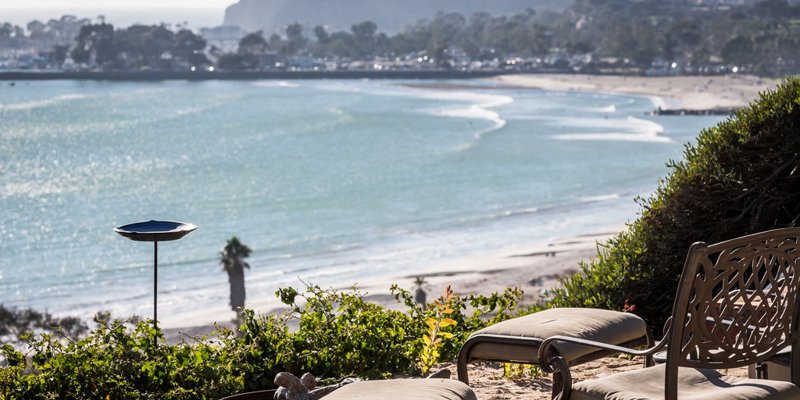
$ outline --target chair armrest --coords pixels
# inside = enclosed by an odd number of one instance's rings
[[[610,351],[638,356],[651,356],[665,346],[667,342],[665,339],[658,342],[652,347],[647,349],[639,350],[592,340],[585,339],[566,336],[553,336],[544,340],[541,344],[538,351],[538,356],[539,364],[545,372],[552,373],[553,370],[547,371],[552,368],[549,361],[553,358],[550,348],[553,342],[564,342],[588,346]]]

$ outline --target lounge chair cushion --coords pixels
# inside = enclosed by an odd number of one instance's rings
[[[459,381],[450,379],[398,379],[396,380],[362,381],[346,385],[325,396],[324,400],[415,400],[477,400],[473,391],[465,384]]]
[[[470,338],[485,334],[537,338],[543,340],[548,337],[558,335],[575,337],[593,340],[611,344],[622,344],[646,337],[647,331],[646,322],[634,314],[600,309],[576,308],[554,308],[501,322],[473,333]],[[529,344],[516,344],[494,343],[490,341],[476,344],[470,352],[469,358],[474,359],[521,362],[526,363],[537,363],[537,347],[533,347]],[[595,352],[596,348],[567,343],[554,343],[553,348],[569,362],[588,354]]]
[[[679,367],[678,389],[679,399],[685,400],[744,399],[752,400],[763,399],[779,400],[800,398],[800,388],[789,382],[741,378],[724,376],[713,370],[704,370]],[[618,400],[641,399],[664,399],[665,381],[665,364],[658,366],[619,373],[600,378],[580,382],[573,385],[570,400],[588,400],[611,399]]]

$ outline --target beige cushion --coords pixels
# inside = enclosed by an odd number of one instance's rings
[[[323,397],[326,400],[412,400],[416,399],[423,400],[477,400],[473,391],[465,384],[459,381],[450,379],[398,379],[396,380],[362,381],[346,385]]]
[[[501,322],[473,333],[470,337],[485,334],[526,337],[543,339],[557,335],[576,337],[612,344],[620,344],[646,337],[646,323],[635,314],[600,309],[578,308],[555,308]],[[537,363],[538,342],[535,346],[521,344],[479,343],[470,351],[469,359],[514,361],[529,363]],[[596,351],[596,348],[566,343],[554,343],[554,347],[568,362]]]
[[[690,368],[679,368],[678,385],[678,397],[682,400],[735,399],[749,400],[766,399],[779,400],[800,398],[800,388],[789,382],[731,377],[724,376],[713,370],[701,370]],[[616,400],[649,399],[664,399],[665,364],[658,366],[619,373],[600,378],[573,384],[570,400],[612,399]]]

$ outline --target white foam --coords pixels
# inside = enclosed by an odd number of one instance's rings
[[[271,87],[292,88],[298,88],[301,86],[298,84],[286,81],[259,81],[252,84],[255,86],[264,87]]]
[[[474,140],[456,147],[456,151],[461,152],[471,148],[487,134],[503,128],[508,122],[497,112],[490,109],[492,108],[513,103],[514,101],[513,97],[501,95],[489,94],[461,91],[417,91],[419,97],[430,99],[456,101],[468,101],[474,103],[466,107],[458,107],[441,109],[430,111],[434,115],[455,118],[478,119],[485,120],[493,123],[490,127],[476,131],[473,135]]]
[[[614,200],[620,199],[620,195],[616,193],[612,193],[610,194],[594,196],[581,197],[580,201],[585,203],[605,201]]]
[[[655,108],[660,109],[674,109],[681,108],[681,105],[679,101],[673,98],[669,97],[647,96],[647,97],[651,102]]]
[[[434,112],[434,115],[457,118],[480,119],[491,121],[494,125],[493,127],[475,134],[475,138],[478,139],[487,132],[502,128],[506,123],[506,121],[500,117],[499,113],[482,107],[479,105],[473,105],[466,108],[460,108],[440,110]]]
[[[46,99],[18,103],[6,104],[0,104],[0,110],[7,110],[14,111],[27,110],[51,106],[62,102],[86,98],[88,96],[81,94],[65,94]]]
[[[590,108],[589,111],[595,112],[608,113],[613,113],[617,111],[616,105],[613,104],[605,107]]]
[[[674,142],[671,138],[661,135],[664,131],[664,127],[656,122],[644,119],[629,116],[624,119],[577,118],[568,119],[563,123],[568,126],[579,127],[612,128],[616,129],[621,128],[628,132],[596,132],[559,134],[551,137],[561,140],[592,141],[617,141],[640,142],[669,143]]]
[[[662,125],[650,120],[643,119],[630,116],[628,116],[627,119],[633,129],[634,130],[641,133],[652,133],[659,134],[664,132],[664,128]]]
[[[673,141],[669,138],[664,136],[654,135],[647,135],[632,133],[576,133],[572,134],[563,134],[551,136],[555,139],[575,141],[616,141],[639,142],[668,143]]]

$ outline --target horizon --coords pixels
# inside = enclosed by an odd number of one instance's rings
[[[25,28],[28,23],[34,20],[45,22],[51,19],[58,19],[65,15],[71,15],[96,21],[101,14],[107,22],[117,27],[126,27],[137,24],[156,25],[163,23],[173,25],[182,24],[192,29],[219,26],[223,24],[225,9],[238,1],[234,0],[199,0],[191,7],[186,5],[186,1],[170,0],[163,1],[145,0],[134,5],[86,0],[74,2],[68,7],[64,7],[63,3],[50,0],[38,2],[33,5],[20,2],[3,2],[0,6],[0,23],[6,22]]]

